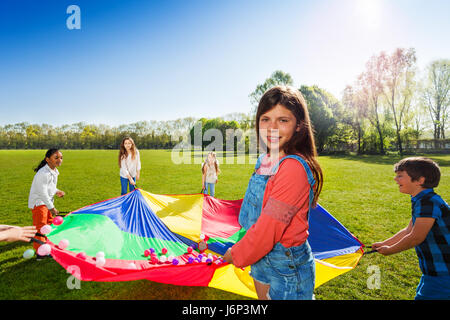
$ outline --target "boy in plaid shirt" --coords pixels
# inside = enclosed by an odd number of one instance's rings
[[[393,167],[396,174],[395,180],[399,186],[399,191],[410,195],[412,204],[412,218],[408,226],[387,240],[373,244],[371,248],[384,255],[394,254],[415,247],[422,273],[421,279],[416,291],[415,300],[430,299],[450,299],[450,214],[449,205],[438,195],[434,192],[433,188],[438,186],[441,173],[438,165],[430,159],[422,157],[414,157],[401,160]]]

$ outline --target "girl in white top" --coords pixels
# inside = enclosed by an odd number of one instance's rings
[[[138,149],[137,149],[133,140],[131,137],[125,137],[120,145],[119,158],[118,160],[120,169],[121,191],[121,196],[127,193],[129,188],[130,192],[134,190],[136,183],[140,178],[140,172],[141,168],[140,155]]]
[[[54,207],[54,196],[63,197],[65,192],[57,189],[57,183],[59,172],[57,168],[62,164],[63,157],[61,152],[57,149],[49,149],[46,153],[45,157],[34,170],[36,172],[30,190],[28,202],[28,207],[32,210],[33,218],[33,224],[39,233],[41,227],[47,224],[51,224],[54,216],[60,212]],[[36,241],[33,245],[36,251],[39,245]],[[45,237],[37,237],[36,238],[42,241],[46,241]]]
[[[202,190],[204,194],[207,194],[209,188],[209,194],[214,197],[215,191],[215,185],[218,181],[218,176],[220,172],[219,165],[215,152],[209,152],[207,158],[202,165]]]

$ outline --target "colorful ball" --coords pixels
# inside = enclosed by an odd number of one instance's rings
[[[168,250],[166,248],[162,248],[161,252],[163,255],[167,254]]]
[[[190,245],[187,249],[187,251],[190,255],[192,253],[193,249]]]
[[[96,256],[97,260],[99,258],[104,258],[105,257],[105,253],[103,251],[99,251],[100,252],[97,252]]]
[[[188,263],[190,264],[194,262],[194,258],[190,257],[188,259]]]
[[[53,218],[53,224],[57,226],[62,224],[63,222],[63,218],[61,216],[57,216]]]
[[[85,252],[81,252],[77,254],[76,257],[80,259],[84,260],[88,257],[87,256]]]
[[[150,260],[151,263],[154,264],[158,263],[158,258],[157,258],[153,256],[152,257]]]
[[[50,254],[51,250],[51,246],[48,244],[44,244],[42,245],[38,248],[37,253],[41,256],[45,256],[49,254]]]
[[[151,252],[149,249],[146,249],[144,252],[144,256],[146,257],[150,256]]]
[[[129,263],[128,266],[128,268],[133,269],[137,269],[137,265],[136,267],[135,263]]]
[[[106,263],[106,261],[104,257],[99,257],[97,258],[96,259],[96,265],[97,267],[101,267],[105,265]]]
[[[149,249],[150,253],[155,253],[155,249],[153,248],[151,248]]]
[[[205,262],[208,263],[212,263],[212,259],[208,258],[208,260],[207,258]]]
[[[175,258],[172,260],[172,264],[174,265],[178,265],[179,261],[179,260]]]
[[[45,235],[50,233],[52,230],[51,226],[49,225],[44,225],[42,228],[41,226],[40,233]]]
[[[35,253],[36,252],[32,249],[30,249],[26,250],[23,254],[23,258],[25,259],[29,259],[33,257]]]
[[[160,258],[160,262],[164,263],[167,262],[167,257],[165,256],[161,256]]]
[[[60,249],[64,249],[68,247],[69,245],[69,241],[66,239],[62,239],[59,243],[58,245]]]

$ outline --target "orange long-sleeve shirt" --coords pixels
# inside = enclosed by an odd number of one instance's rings
[[[304,243],[308,236],[308,226],[307,215],[309,207],[309,194],[310,186],[307,179],[307,175],[304,168],[297,160],[289,158],[283,161],[278,169],[277,173],[268,180],[264,195],[261,215],[256,222],[247,232],[243,238],[232,247],[231,252],[234,265],[238,267],[244,267],[255,263],[271,251],[275,244],[279,242],[286,247],[298,246]],[[267,172],[268,170],[262,166],[259,170],[263,170]]]

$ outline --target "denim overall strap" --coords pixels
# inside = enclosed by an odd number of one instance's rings
[[[309,208],[311,209],[312,202],[314,197],[313,187],[315,183],[315,180],[311,170],[309,166],[305,160],[301,157],[297,155],[289,155],[282,158],[277,165],[273,166],[272,173],[275,173],[281,163],[285,160],[289,158],[295,159],[301,163],[305,170],[307,175],[308,183],[310,184],[309,201]],[[309,213],[308,216],[309,218]]]

